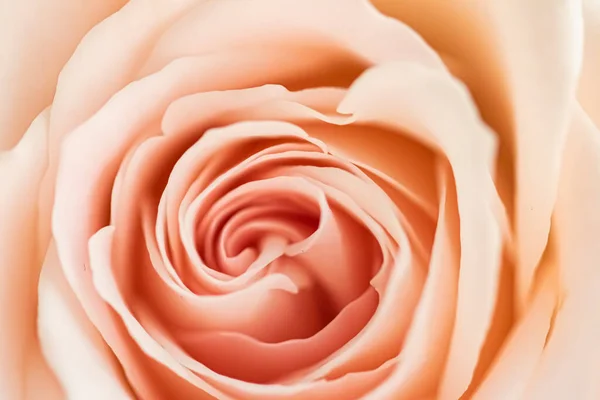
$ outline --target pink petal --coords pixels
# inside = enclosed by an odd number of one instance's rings
[[[441,398],[457,398],[465,391],[471,379],[490,324],[495,304],[501,256],[501,244],[502,216],[494,186],[491,170],[494,166],[495,144],[490,131],[479,119],[469,96],[459,84],[444,73],[405,63],[390,63],[368,70],[350,89],[348,95],[338,109],[342,112],[351,113],[359,121],[373,121],[397,127],[439,150],[450,162],[456,182],[460,223],[461,254],[457,311],[450,352],[440,392]]]
[[[459,228],[456,201],[456,195],[449,170],[444,170],[441,174],[441,193],[438,224],[434,241],[427,280],[423,289],[423,293],[416,310],[414,319],[399,357],[397,365],[385,382],[373,390],[366,399],[415,399],[435,392],[447,357],[455,314],[459,271],[459,254],[457,250],[460,246],[457,234]]]

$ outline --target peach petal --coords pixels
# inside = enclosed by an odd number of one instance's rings
[[[86,398],[99,400],[108,398],[121,399],[128,399],[132,397],[129,387],[112,352],[79,306],[62,274],[55,247],[52,243],[44,261],[39,287],[38,333],[44,354],[60,382],[67,398]],[[43,398],[47,398],[48,394],[44,394]]]
[[[47,163],[47,143],[49,110],[45,110],[33,122],[17,146],[11,150],[0,152],[0,218],[1,222],[0,227],[0,271],[0,323],[2,327],[0,338],[0,397],[4,399],[21,399],[40,390],[47,390],[50,397],[58,394],[60,390],[54,377],[41,357],[36,335],[36,316],[37,298],[36,289],[44,253],[48,243],[38,243],[39,218],[49,216],[38,214],[38,200],[40,185]]]
[[[600,3],[595,0],[583,0],[583,7],[584,31],[584,54],[580,80],[578,90],[578,98],[583,108],[594,122],[597,127],[600,127],[600,78],[597,71],[600,71]]]
[[[411,399],[420,398],[435,391],[443,368],[449,347],[452,328],[456,305],[460,256],[457,250],[460,246],[457,239],[458,223],[456,196],[449,168],[445,167],[449,170],[442,170],[439,215],[427,279],[409,331],[397,364],[388,378],[364,399]]]
[[[90,1],[83,7],[75,1],[60,0],[50,3],[43,0],[26,0],[22,1],[3,3],[0,15],[0,47],[6,60],[0,66],[0,85],[3,89],[0,111],[0,124],[2,131],[0,138],[0,149],[7,149],[15,145],[25,132],[27,127],[44,108],[51,104],[60,70],[70,57],[81,38],[102,19],[118,10],[127,1],[123,0],[108,0]]]
[[[173,185],[169,185],[166,190],[189,187],[179,178],[188,179],[199,174],[198,167],[205,166],[201,159],[208,160],[215,151],[226,146],[228,141],[251,140],[253,136],[258,139],[269,137],[301,137],[306,135],[302,130],[290,124],[280,122],[267,121],[263,122],[240,123],[223,128],[210,129],[197,144],[188,150],[175,166],[172,176],[178,178],[177,182],[173,178]],[[222,281],[216,282],[204,273],[203,263],[197,252],[194,239],[196,230],[196,218],[206,212],[206,198],[221,195],[214,191],[227,180],[235,176],[236,171],[242,171],[248,161],[230,169],[229,173],[206,179],[210,184],[206,187],[199,185],[192,186],[181,201],[172,205],[180,208],[178,224],[171,229],[182,229],[181,241],[192,264],[197,267],[193,270],[200,274],[194,275],[212,290],[224,290],[227,286],[236,287],[245,281],[233,280],[229,283]],[[191,162],[191,168],[184,167]],[[181,169],[182,175],[177,171]],[[174,212],[166,211],[170,214]]]
[[[213,55],[180,59],[173,62],[157,73],[130,84],[113,97],[99,112],[76,129],[62,147],[61,170],[72,171],[64,165],[82,165],[81,174],[74,173],[68,178],[58,176],[56,190],[54,184],[54,176],[61,173],[57,169],[56,160],[50,160],[50,165],[44,179],[43,190],[45,198],[54,198],[53,192],[57,190],[56,198],[61,203],[54,211],[54,220],[63,219],[62,212],[69,214],[73,206],[83,215],[89,214],[88,208],[85,204],[75,205],[64,199],[63,186],[65,178],[72,182],[81,179],[85,180],[80,193],[89,193],[101,173],[108,183],[117,163],[108,169],[104,169],[110,159],[121,158],[126,150],[145,133],[155,127],[157,117],[163,114],[169,104],[177,98],[195,92],[259,85],[267,80],[294,73],[279,65],[274,71],[274,65],[268,57],[247,59],[248,55],[243,52],[236,52],[235,54]],[[68,233],[63,231],[69,227],[53,227],[54,236],[58,236],[57,243],[59,253],[63,258],[62,237]],[[78,257],[62,261],[67,269],[82,264],[83,255],[80,251]],[[85,148],[97,150],[93,144],[97,141],[102,151],[88,157],[79,150]],[[226,67],[236,65],[244,60],[246,67],[243,72]],[[81,224],[78,228],[79,232],[71,232],[80,238],[89,237],[90,232],[82,234],[81,229],[87,224]],[[97,167],[94,173],[86,169],[94,166],[102,166],[102,171]],[[67,270],[66,275],[70,283],[75,283]],[[43,205],[48,210],[52,210],[52,202]],[[50,154],[58,153],[51,145]],[[69,243],[78,243],[82,240],[75,239]],[[80,242],[76,247],[81,249],[83,246]]]
[[[581,62],[582,49],[581,2],[565,2],[561,0],[528,3],[525,7],[519,0],[502,1],[486,0],[478,2],[477,7],[466,7],[461,3],[431,0],[426,2],[410,1],[373,0],[374,4],[385,13],[406,22],[422,35],[439,53],[444,55],[454,74],[462,79],[473,93],[484,117],[500,135],[506,159],[516,158],[516,178],[514,191],[518,197],[515,206],[518,254],[518,288],[516,293],[519,303],[523,304],[533,280],[536,267],[547,242],[551,214],[555,200],[561,154]],[[498,183],[506,187],[508,199],[512,200],[510,176],[501,176]],[[538,151],[539,143],[544,143],[546,151]],[[548,48],[547,43],[556,43]]]
[[[58,82],[54,100],[50,131],[55,145],[64,135],[89,118],[115,94],[132,81],[140,63],[147,56],[161,34],[180,16],[192,6],[198,4],[197,0],[156,1],[130,0],[124,7],[99,24],[87,34],[61,72]]]
[[[271,119],[286,119],[300,124],[311,136],[327,142],[327,149],[333,154],[350,160],[361,167],[367,175],[379,183],[400,207],[400,218],[419,251],[430,248],[429,244],[433,238],[435,206],[433,184],[435,177],[429,165],[433,165],[433,153],[424,152],[410,140],[405,141],[396,133],[387,134],[377,140],[369,141],[368,147],[362,145],[363,138],[373,136],[375,132],[384,133],[381,129],[374,127],[359,127],[345,124],[352,123],[352,118],[333,118],[299,104],[283,100],[275,100],[241,112],[240,118],[252,120]],[[386,163],[384,157],[373,157],[374,154],[386,154],[395,149],[392,163]],[[365,151],[380,142],[384,142],[385,146],[377,147],[374,152]],[[380,169],[373,168],[367,163],[375,163]],[[310,122],[314,119],[322,124]],[[402,152],[402,156],[398,156],[398,152]],[[386,138],[395,140],[383,140]]]
[[[140,245],[139,234],[144,228],[140,220],[150,213],[157,213],[158,203],[161,193],[168,180],[168,173],[180,156],[191,142],[190,138],[185,137],[169,138],[161,136],[155,136],[144,140],[130,152],[121,164],[112,190],[111,207],[111,224],[116,226],[116,238],[117,254],[121,254],[120,249],[132,249],[127,254],[133,254],[133,259],[146,256],[148,249]],[[170,265],[164,265],[166,273],[174,280],[182,285],[176,272]],[[131,277],[134,272],[122,271],[119,275]],[[129,262],[131,260],[119,260],[118,264]]]
[[[299,166],[280,169],[282,174],[288,176],[304,176],[308,181],[321,188],[331,203],[335,224],[345,223],[345,228],[340,229],[340,233],[332,232],[329,224],[324,224],[302,242],[293,244],[286,253],[306,262],[316,278],[326,287],[332,287],[336,281],[336,277],[343,276],[349,278],[345,281],[346,291],[352,287],[352,282],[356,285],[354,290],[361,290],[362,282],[369,279],[372,286],[383,295],[399,244],[406,240],[406,233],[398,226],[394,210],[386,198],[377,196],[378,188],[366,185],[363,181],[344,171],[329,167],[318,167]],[[336,261],[337,257],[343,259],[332,263],[333,267],[320,268],[319,255],[325,260]],[[340,219],[342,211],[363,227],[362,231],[356,226],[350,226],[348,218]],[[349,248],[361,252],[353,255],[339,254],[338,252]],[[336,240],[346,242],[341,246],[335,246]],[[373,197],[366,199],[364,193],[369,193]],[[382,208],[370,214],[377,206]],[[351,240],[361,244],[353,246]],[[356,237],[352,239],[351,231]],[[364,237],[367,232],[370,237]],[[335,177],[335,184],[331,179]],[[384,215],[386,219],[379,219]],[[361,188],[363,194],[359,194]]]
[[[265,248],[269,248],[269,243],[283,243],[297,242],[307,237],[313,229],[306,220],[311,216],[299,212],[294,203],[287,205],[283,204],[265,204],[248,207],[235,213],[225,224],[218,237],[218,242],[215,246],[218,253],[216,262],[224,272],[234,276],[239,276],[247,270],[252,271],[263,267],[264,263],[256,263],[258,256],[263,254]],[[251,243],[255,243],[253,247],[247,247]],[[212,234],[208,233],[207,237]]]
[[[226,49],[257,46],[266,47],[286,44],[286,48],[290,48],[289,44],[299,40],[303,45],[310,44],[315,45],[330,41],[334,46],[350,50],[373,63],[384,61],[406,59],[434,67],[443,67],[440,58],[414,32],[399,22],[384,17],[373,8],[367,0],[329,0],[323,1],[309,0],[304,2],[272,0],[260,0],[253,3],[252,18],[248,18],[247,10],[236,3],[226,1],[213,4],[201,4],[170,28],[156,45],[146,64],[145,70],[153,71],[178,57],[222,51]],[[227,21],[227,26],[235,26],[237,29],[224,29],[222,21]],[[211,40],[193,40],[196,38],[211,38]],[[332,20],[334,14],[341,17]],[[359,32],[369,32],[365,35]]]
[[[435,190],[434,153],[408,138],[403,137],[396,132],[388,131],[380,129],[353,125],[340,127],[323,125],[307,128],[309,134],[327,144],[328,149],[334,154],[349,160],[370,172],[387,181],[412,200],[430,216],[435,216],[437,211],[436,196]]]
[[[397,210],[385,193],[357,168],[352,168],[352,164],[346,165],[346,161],[336,160],[348,170],[345,170],[337,166],[316,166],[309,163],[311,159],[318,160],[322,158],[326,160],[334,157],[317,154],[313,155],[307,155],[305,164],[279,167],[269,172],[271,176],[279,174],[289,176],[301,176],[309,179],[319,186],[323,187],[326,193],[332,193],[332,198],[340,197],[334,193],[343,193],[350,197],[355,204],[367,214],[354,215],[366,226],[370,228],[371,233],[382,242],[388,242],[384,239],[388,234],[396,244],[401,242],[403,228],[398,219]],[[355,207],[348,207],[347,211],[353,211]],[[384,229],[385,233],[380,230],[377,225]],[[340,205],[347,202],[340,201]],[[375,224],[367,220],[375,221]]]
[[[495,361],[481,385],[476,391],[472,398],[474,400],[488,399],[493,400],[501,400],[511,398],[524,398],[526,388],[541,358],[551,327],[552,320],[557,304],[558,294],[551,276],[546,272],[525,314],[513,330],[497,356]],[[556,271],[556,259],[542,259],[543,265],[538,268],[540,272],[547,269]]]
[[[122,318],[130,336],[150,358],[151,363],[157,362],[167,367],[154,382],[154,387],[148,383],[140,383],[139,376],[133,381],[138,385],[136,389],[150,396],[169,393],[173,395],[178,393],[182,396],[199,396],[203,398],[202,394],[210,395],[227,400],[232,398],[255,399],[301,399],[308,395],[314,394],[316,399],[327,399],[334,393],[341,393],[340,389],[352,388],[358,393],[365,391],[388,373],[390,362],[373,371],[356,374],[335,380],[285,385],[258,385],[232,379],[215,373],[175,349],[168,352],[156,342],[155,337],[160,336],[158,331],[154,337],[150,336],[128,309],[118,291],[115,283],[110,276],[110,244],[114,229],[107,227],[98,232],[90,242],[91,267],[94,271],[94,282],[99,292]],[[121,359],[125,363],[126,370],[134,367],[141,368],[144,364],[136,364],[137,360],[123,353]],[[191,373],[187,368],[195,365],[195,369],[201,369],[203,378]],[[165,393],[162,384],[170,384],[170,391]],[[183,380],[178,382],[168,375],[171,373]],[[185,386],[183,382],[190,382],[191,387]],[[118,346],[123,352],[123,347]],[[138,374],[143,372],[138,369]]]
[[[550,219],[556,198],[562,152],[566,136],[582,58],[583,33],[581,27],[581,2],[565,2],[558,0],[541,3],[533,2],[526,5],[516,0],[501,2],[488,1],[488,6],[503,58],[514,113],[516,165],[516,183],[515,224],[518,260],[516,294],[519,302],[523,302],[533,281],[535,270],[546,245],[550,228]],[[540,142],[544,144],[544,151],[539,151]],[[553,42],[551,48],[545,45]]]
[[[600,278],[598,266],[600,255],[597,240],[600,230],[600,217],[596,211],[600,197],[600,133],[591,120],[580,107],[576,107],[567,139],[555,213],[557,255],[562,293],[562,304],[556,315],[552,333],[547,342],[541,359],[525,393],[527,399],[563,398],[594,399],[600,395],[597,373],[600,368],[600,354],[596,339],[600,333],[600,316],[597,311]]]
[[[433,154],[409,140],[404,140],[394,132],[384,135],[382,129],[355,127],[346,124],[352,121],[348,118],[334,119],[315,110],[328,109],[338,102],[341,91],[328,88],[320,88],[294,92],[282,92],[282,99],[277,100],[275,94],[272,101],[265,100],[248,109],[238,110],[236,116],[241,119],[248,120],[276,119],[296,122],[304,121],[311,136],[327,141],[328,147],[333,153],[352,160],[370,173],[378,176],[402,194],[391,192],[393,199],[403,205],[402,209],[414,210],[400,217],[407,222],[409,233],[421,248],[430,248],[427,244],[433,238],[426,232],[433,231],[431,223],[419,208],[425,209],[426,213],[433,216],[435,212],[435,201],[431,183],[434,179],[430,166],[433,165]],[[239,101],[243,103],[255,93],[258,97],[262,92],[269,93],[269,87],[261,88],[190,95],[178,100],[170,106],[163,120],[163,128],[171,133],[182,132],[193,128],[200,129],[205,124],[203,111],[215,106],[217,110]],[[376,132],[383,136],[378,140],[370,141],[371,145],[385,143],[374,152],[365,152],[361,142],[367,133],[371,136]],[[383,157],[371,157],[376,153],[388,153],[394,151],[394,163],[381,165],[381,161],[391,159]],[[315,126],[311,120],[326,122]],[[404,198],[404,194],[417,204],[412,204]],[[307,108],[309,105],[321,107],[314,110]],[[369,164],[375,163],[380,169],[372,168]],[[331,126],[327,124],[344,125],[344,127]],[[414,229],[419,230],[419,234],[415,237]],[[404,155],[397,157],[399,151]],[[428,174],[432,177],[421,177]],[[336,131],[344,128],[344,132]]]
[[[414,310],[420,296],[425,279],[424,267],[418,263],[418,259],[412,258],[411,249],[405,236],[399,245],[402,250],[396,258],[394,266],[384,289],[386,295],[381,298],[378,307],[370,321],[360,333],[341,349],[336,357],[325,360],[312,371],[308,372],[303,378],[303,382],[308,382],[326,377],[328,379],[336,379],[348,373],[367,371],[375,368],[398,355],[405,335],[412,320]],[[389,317],[394,314],[394,318]]]
[[[374,290],[370,289],[343,309],[330,324],[309,338],[289,340],[277,343],[265,343],[236,332],[191,333],[186,337],[178,336],[178,342],[195,360],[224,375],[246,381],[264,383],[278,379],[318,362],[330,354],[357,334],[365,325],[377,306],[378,296]]]
[[[211,386],[181,365],[162,347],[147,332],[131,312],[124,300],[111,273],[111,246],[113,245],[114,227],[107,226],[103,228],[93,235],[89,241],[90,261],[90,267],[92,271],[94,287],[103,300],[120,316],[130,336],[145,354],[153,360],[167,367],[170,372],[199,388],[198,394],[203,392],[208,395],[226,398]],[[136,361],[121,358],[120,362],[125,362],[125,370],[136,365],[126,365]]]
[[[218,86],[226,82],[232,85],[240,84],[231,75],[220,73],[219,79],[207,78],[220,69],[219,60],[224,63],[225,58],[207,57],[199,59],[184,59],[173,63],[158,73],[129,85],[109,101],[101,110],[72,133],[62,146],[61,165],[57,175],[55,206],[53,210],[53,233],[66,277],[87,311],[95,301],[93,292],[82,289],[91,285],[90,279],[83,274],[82,266],[86,260],[85,239],[102,226],[98,209],[103,206],[89,199],[103,199],[98,194],[107,191],[114,180],[118,164],[126,151],[153,123],[157,116],[164,112],[168,104],[175,98],[210,85]],[[52,181],[52,170],[46,173],[48,183]],[[75,194],[69,189],[75,184],[79,189]],[[47,186],[46,190],[52,192],[52,186]]]
[[[354,126],[352,117],[343,117],[331,111],[324,115],[320,108],[310,109],[310,104],[330,93],[336,101],[334,107],[339,103],[338,94],[328,90],[314,89],[288,93],[281,99],[273,99],[249,108],[237,111],[237,118],[245,120],[283,120],[295,123],[302,127],[313,137],[327,143],[327,147],[335,154],[350,160],[373,174],[377,175],[405,195],[431,217],[435,217],[436,210],[434,185],[428,184],[434,181],[434,174],[432,169],[434,154],[414,141],[376,127]],[[377,140],[369,140],[369,148],[376,147],[377,151],[368,152],[362,144],[366,134],[377,136]],[[387,162],[391,157],[374,157],[373,154],[394,154],[393,163]],[[321,101],[319,105],[324,109],[331,107],[333,103],[325,104]],[[198,107],[202,103],[198,94]],[[422,175],[428,175],[422,179],[416,179]],[[225,97],[228,93],[220,94]],[[400,151],[403,156],[398,156]],[[314,122],[325,122],[320,124]]]
[[[308,308],[297,322],[290,323],[286,315],[297,315],[310,297],[310,292],[296,291],[295,282],[299,279],[295,276],[291,278],[283,273],[272,274],[238,291],[219,295],[198,295],[187,292],[175,285],[170,285],[158,276],[154,276],[154,271],[145,271],[144,276],[140,278],[144,296],[149,296],[144,301],[146,307],[151,307],[163,321],[174,329],[189,330],[213,330],[238,331],[256,337],[261,337],[268,341],[276,341],[275,337],[287,327],[299,331],[311,331],[316,324]],[[131,303],[133,308],[144,306],[140,300]],[[266,330],[266,321],[276,321],[269,324],[273,331]],[[303,284],[306,289],[310,289],[309,285]],[[277,307],[268,306],[275,303]],[[296,333],[302,337],[304,333]]]
[[[263,103],[269,100],[286,96],[289,92],[282,85],[264,85],[264,86],[224,91],[213,91],[190,94],[173,101],[166,110],[162,119],[161,130],[166,135],[182,134],[193,130],[200,131],[210,127],[210,123],[216,119],[215,117],[240,109]]]
[[[236,399],[261,400],[286,400],[290,399],[302,400],[307,398],[321,400],[333,398],[345,400],[354,400],[359,395],[365,393],[388,375],[396,360],[390,360],[369,371],[355,373],[351,372],[337,379],[325,379],[304,383],[282,383],[259,384],[242,381],[233,381],[226,383],[220,382],[208,377],[206,379],[214,384]],[[192,368],[197,364],[196,360],[180,350],[173,348],[171,350],[181,361],[185,365]]]
[[[404,63],[390,63],[373,68],[360,77],[350,89],[346,98],[339,106],[339,112],[350,113],[359,121],[372,121],[397,127],[439,150],[447,157],[452,167],[456,182],[460,220],[461,256],[456,320],[448,359],[440,393],[442,399],[460,397],[469,384],[488,330],[495,305],[501,255],[501,216],[498,209],[499,201],[493,183],[492,169],[494,165],[495,145],[492,134],[478,117],[475,107],[465,89],[448,75],[418,66]]]

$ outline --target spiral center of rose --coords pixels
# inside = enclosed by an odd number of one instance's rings
[[[373,285],[373,280],[389,273],[400,244],[390,230],[389,221],[397,216],[395,205],[385,194],[357,165],[329,151],[326,145],[292,124],[254,121],[234,124],[208,130],[194,142],[172,142],[183,151],[171,166],[158,199],[155,230],[145,228],[146,245],[152,255],[152,266],[159,274],[149,274],[143,290],[157,321],[168,329],[182,350],[198,362],[223,375],[254,382],[274,381],[326,359],[358,333],[372,316],[378,304],[378,290]],[[179,293],[159,302],[155,293],[164,290],[165,284]],[[373,203],[373,197],[385,200]]]

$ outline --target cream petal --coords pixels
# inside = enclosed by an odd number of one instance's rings
[[[551,327],[558,300],[558,293],[555,274],[556,270],[556,258],[544,257],[538,270],[546,275],[542,279],[522,318],[513,329],[500,351],[485,378],[473,396],[472,400],[498,400],[528,398],[524,397],[527,386],[541,358]]]
[[[59,78],[53,103],[51,126],[52,144],[56,145],[62,136],[86,120],[115,94],[131,82],[140,66],[140,61],[147,57],[152,47],[167,27],[183,13],[191,7],[199,3],[199,0],[152,1],[140,0],[131,0],[117,12],[104,20],[85,36],[69,61],[62,70]]]
[[[429,267],[428,276],[410,329],[394,370],[386,380],[369,394],[365,399],[414,399],[433,393],[437,387],[449,348],[453,321],[455,313],[458,283],[460,254],[456,250],[460,248],[457,233],[459,228],[454,184],[448,166],[442,172],[439,214],[438,221]]]
[[[574,113],[570,131],[567,140],[554,218],[558,263],[562,293],[561,306],[555,318],[553,330],[547,342],[544,352],[526,392],[525,399],[565,398],[594,399],[600,395],[600,387],[596,375],[600,369],[600,349],[597,345],[597,339],[600,334],[600,315],[597,310],[600,290],[600,271],[597,266],[600,255],[597,239],[600,234],[600,215],[597,210],[600,199],[600,132],[581,108],[577,107]]]
[[[37,296],[36,289],[46,244],[38,244],[38,198],[41,180],[47,164],[47,143],[49,110],[45,110],[34,121],[18,145],[10,151],[0,152],[0,221],[0,275],[0,323],[2,327],[0,338],[0,397],[8,400],[25,398],[30,390],[35,391],[35,387],[48,389],[48,396],[54,395],[58,389],[52,373],[48,373],[44,361],[40,360],[39,347],[36,336],[36,318]],[[31,382],[30,374],[38,374],[39,382]],[[33,384],[33,388],[28,388],[29,383]]]
[[[0,86],[2,90],[0,113],[0,125],[2,129],[0,136],[0,149],[8,149],[17,143],[34,117],[52,102],[59,73],[72,54],[82,37],[99,22],[119,9],[127,0],[95,0],[86,2],[85,7],[76,1],[58,0],[50,2],[42,0],[4,1],[0,7],[0,47],[5,61],[0,64]]]
[[[560,0],[523,2],[518,0],[499,1],[481,0],[471,8],[455,2],[410,0],[401,2],[390,0],[373,0],[374,4],[384,12],[409,24],[441,53],[450,59],[450,68],[467,83],[481,107],[481,113],[501,136],[503,152],[500,156],[501,168],[508,170],[511,158],[515,157],[515,225],[519,258],[517,270],[518,287],[516,293],[518,300],[522,304],[532,283],[536,268],[546,244],[550,227],[550,218],[555,201],[561,155],[581,63],[582,43],[581,2]],[[545,151],[539,151],[540,142],[544,147]],[[509,181],[513,178],[508,176],[503,179]],[[510,182],[501,183],[510,186]]]
[[[503,227],[499,200],[493,184],[492,169],[494,165],[496,147],[492,133],[481,121],[467,92],[459,83],[444,73],[406,63],[388,63],[371,69],[356,81],[339,107],[340,112],[352,114],[357,121],[378,122],[399,128],[438,150],[448,158],[455,177],[460,223],[461,255],[457,311],[450,351],[440,391],[441,399],[451,399],[459,397],[464,393],[471,379],[490,324],[496,300],[500,264]]]
[[[600,71],[600,2],[596,0],[583,0],[584,38],[584,55],[578,91],[578,99],[583,108],[598,127],[600,127],[600,77],[598,71]]]
[[[301,2],[286,0],[257,0],[252,5],[252,18],[248,18],[248,10],[234,1],[201,4],[176,23],[162,36],[147,61],[144,70],[155,71],[173,59],[184,56],[225,51],[232,48],[273,47],[284,45],[287,53],[298,43],[305,47],[326,48],[334,52],[340,48],[354,52],[371,63],[392,60],[410,60],[434,67],[441,66],[441,61],[419,36],[402,24],[382,16],[366,0],[309,0]],[[196,38],[211,38],[211,40],[196,40]],[[333,20],[330,15],[339,15]],[[322,43],[332,43],[325,47]]]
[[[129,399],[133,397],[121,369],[112,352],[82,310],[63,276],[55,247],[52,243],[46,256],[40,279],[39,295],[38,333],[44,354],[61,384],[67,398],[105,399]]]
[[[516,185],[515,222],[517,255],[516,294],[520,302],[525,300],[534,277],[535,271],[546,245],[550,228],[550,218],[555,203],[562,153],[581,64],[582,51],[581,3],[558,0],[524,3],[517,0],[499,2],[488,1],[489,10],[502,53],[513,106],[514,122]]]

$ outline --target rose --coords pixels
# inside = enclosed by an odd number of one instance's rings
[[[63,70],[52,105],[36,119],[17,147],[3,155],[2,162],[2,279],[2,378],[3,398],[48,397],[235,398],[459,398],[594,398],[593,375],[599,357],[593,345],[598,324],[595,311],[596,259],[598,146],[595,62],[597,7],[586,3],[586,39],[578,102],[574,98],[581,62],[580,6],[483,3],[480,8],[406,2],[375,3],[382,11],[398,20],[385,19],[362,1],[316,3],[253,1],[252,15],[237,2],[160,4],[134,0],[88,34]],[[6,141],[45,99],[29,103],[7,125]],[[244,273],[253,248],[281,262]],[[231,247],[248,248],[235,261],[215,255],[220,238]],[[38,336],[45,358],[40,357],[34,322],[37,301]],[[435,51],[399,21],[404,21],[425,38]],[[324,255],[338,262],[323,271]],[[42,257],[39,300],[34,295]],[[310,236],[318,225],[328,234]],[[447,69],[466,84],[472,97]],[[73,43],[86,27],[69,36]],[[178,279],[197,294],[183,291]],[[91,25],[109,10],[93,15]],[[198,265],[200,255],[212,265]]]

